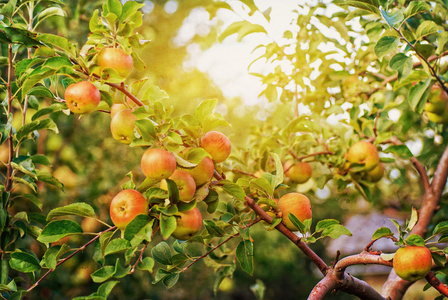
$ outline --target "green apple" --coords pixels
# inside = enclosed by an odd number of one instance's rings
[[[129,76],[133,69],[134,65],[133,61],[132,56],[127,53],[121,49],[117,48],[104,48],[100,53],[98,57],[98,64],[101,70],[106,68],[110,68],[116,71],[121,77],[125,78]]]
[[[425,103],[424,110],[427,112],[437,114],[442,114],[447,110],[448,100],[448,94],[438,85],[433,85],[429,96],[428,101],[429,102]]]
[[[124,109],[117,112],[112,119],[110,125],[111,132],[114,139],[122,143],[126,144],[130,144],[134,139],[134,130],[136,127],[133,122],[138,119],[136,117],[133,113],[131,109]]]
[[[170,177],[175,171],[177,166],[175,157],[172,153],[162,149],[154,148],[149,148],[143,153],[141,160],[141,167],[142,171],[146,177],[155,180],[161,180]]]
[[[312,169],[310,165],[306,162],[302,162],[294,163],[294,161],[292,160],[288,160],[284,165],[285,174],[290,180],[300,184],[304,183],[310,179],[312,174]]]
[[[364,164],[364,171],[369,171],[375,168],[379,164],[380,160],[377,148],[372,143],[364,141],[360,141],[351,146],[346,156],[348,161],[352,164],[354,163],[359,164]]]
[[[401,278],[408,281],[415,281],[424,278],[428,274],[431,269],[432,265],[432,258],[431,253],[429,249],[423,246],[406,246],[398,249],[395,254],[393,260],[393,267],[397,275]]]
[[[282,220],[285,226],[292,231],[297,231],[298,229],[294,225],[289,218],[288,214],[290,213],[295,216],[302,222],[308,219],[312,218],[312,213],[310,200],[304,195],[300,193],[293,193],[295,192],[286,194],[279,199],[277,206],[279,211],[282,215]]]
[[[384,166],[380,163],[374,168],[370,171],[369,171],[364,174],[364,178],[366,181],[373,182],[378,182],[383,177],[384,171]]]
[[[198,208],[194,207],[193,209],[183,212],[178,213],[177,224],[176,228],[172,234],[173,237],[179,240],[187,240],[194,236],[201,230],[203,218]]]
[[[443,113],[439,114],[428,112],[426,112],[426,114],[429,120],[437,124],[448,124],[448,107]]]
[[[216,163],[222,162],[226,160],[230,154],[231,150],[231,143],[227,136],[220,132],[216,131],[207,132],[202,138],[200,146],[208,152],[212,156],[212,160]]]
[[[178,188],[179,194],[179,200],[183,202],[190,202],[193,200],[196,190],[196,185],[194,180],[192,176],[186,171],[177,169],[168,179],[173,180],[176,184]],[[161,189],[167,190],[167,184],[165,180],[162,180],[160,186]]]
[[[97,87],[90,82],[86,81],[82,81],[70,85],[66,88],[64,96],[67,107],[74,113],[79,114],[83,114],[92,112],[96,109],[101,99],[101,95]]]
[[[138,215],[143,214],[148,214],[148,203],[141,193],[135,190],[131,189],[127,189],[120,192],[113,198],[110,204],[110,216],[112,221],[117,228],[124,230],[129,223]]]

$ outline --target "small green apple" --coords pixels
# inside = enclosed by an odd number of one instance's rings
[[[380,160],[377,148],[372,143],[365,141],[359,141],[350,147],[349,151],[347,153],[347,159],[352,165],[353,163],[360,164],[364,164],[364,171],[369,171],[375,168],[379,164]]]
[[[138,119],[136,117],[133,113],[131,109],[124,109],[117,112],[112,119],[110,125],[111,132],[114,139],[122,143],[126,144],[130,144],[134,139],[134,130],[136,127],[133,122]]]
[[[310,165],[306,162],[302,162],[294,163],[294,161],[292,160],[288,160],[284,165],[285,174],[290,180],[300,184],[304,183],[310,179],[312,174],[312,169]]]
[[[384,172],[384,166],[380,163],[374,168],[370,171],[366,172],[364,175],[364,179],[367,181],[375,183],[376,182],[380,181],[383,176]]]
[[[194,207],[193,209],[183,212],[178,213],[177,224],[176,228],[172,234],[173,237],[179,240],[187,240],[194,236],[201,230],[203,218],[198,208]]]
[[[428,274],[431,269],[432,265],[432,258],[430,250],[426,247],[422,246],[406,246],[398,249],[395,254],[393,260],[393,267],[397,275],[401,278],[408,281],[415,281],[424,278]]]

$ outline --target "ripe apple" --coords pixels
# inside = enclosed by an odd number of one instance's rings
[[[360,141],[351,146],[347,154],[347,158],[350,163],[364,164],[364,171],[369,171],[373,169],[378,165],[380,160],[377,148],[373,144],[369,142],[364,141]]]
[[[121,77],[125,78],[129,76],[133,69],[134,65],[133,61],[132,56],[127,53],[121,49],[117,48],[104,48],[100,53],[98,57],[98,64],[101,70],[105,68],[110,68],[116,71]]]
[[[157,180],[161,180],[167,178],[173,174],[176,169],[176,161],[175,156],[171,153],[165,150],[156,148],[151,148],[146,150],[142,156],[141,161],[141,167],[142,171],[146,177],[152,179]]]
[[[297,231],[298,229],[293,224],[290,220],[288,216],[289,212],[295,216],[302,222],[308,219],[312,218],[312,213],[310,200],[304,195],[300,193],[293,192],[286,194],[279,199],[277,206],[282,215],[283,222],[286,227],[292,231]]]
[[[214,164],[212,160],[208,157],[204,157],[202,161],[195,167],[192,169],[188,169],[186,170],[193,178],[197,186],[203,185],[204,184],[208,182],[213,178],[214,172]]]
[[[364,178],[366,181],[373,182],[378,182],[383,177],[384,171],[384,167],[382,164],[378,164],[374,169],[365,173]]]
[[[202,226],[202,220],[203,222],[202,216],[198,208],[194,207],[193,209],[183,212],[178,213],[179,218],[177,220],[177,226],[172,235],[175,238],[181,240],[187,240],[197,234],[201,230]]]
[[[227,159],[230,154],[231,150],[231,143],[227,136],[226,136],[220,132],[214,131],[207,132],[202,138],[200,146],[208,152],[212,156],[212,160],[216,163],[220,163]]]
[[[178,188],[179,192],[179,200],[183,202],[191,202],[195,194],[196,190],[196,185],[194,180],[192,176],[186,171],[177,169],[168,179],[173,180],[176,184]],[[167,184],[165,180],[162,180],[160,186],[161,189],[167,190]]]
[[[393,260],[393,267],[397,275],[401,278],[408,281],[415,281],[425,277],[431,269],[432,263],[432,258],[431,253],[429,249],[423,246],[406,246],[398,249],[395,254]]]
[[[134,139],[134,130],[136,127],[133,122],[138,119],[133,113],[131,109],[124,109],[117,112],[115,116],[111,119],[110,127],[113,138],[118,141],[125,144],[130,144]]]
[[[138,215],[143,214],[148,214],[148,203],[141,193],[135,190],[131,189],[127,189],[120,192],[113,198],[110,204],[110,216],[113,223],[120,229],[124,230],[129,223]]]
[[[67,107],[74,113],[81,114],[88,113],[94,111],[97,107],[101,99],[101,95],[97,87],[90,82],[86,81],[82,81],[70,85],[66,88],[64,97]]]
[[[289,180],[291,180],[299,184],[304,183],[310,179],[312,174],[312,170],[310,165],[306,162],[299,162],[295,164],[293,160],[288,160],[284,165],[285,175],[291,179]]]

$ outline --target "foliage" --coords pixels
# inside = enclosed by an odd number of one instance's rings
[[[253,1],[240,1],[239,19],[225,28],[218,37],[216,28],[209,35],[221,42],[234,37],[239,41],[256,34],[265,36],[269,42],[253,49],[259,56],[249,66],[249,71],[265,85],[259,97],[272,103],[272,121],[249,128],[230,113],[231,122],[217,111],[218,99],[203,99],[197,89],[187,96],[194,104],[185,110],[179,105],[185,82],[163,83],[163,72],[177,75],[181,60],[170,69],[156,59],[163,54],[168,40],[154,41],[153,57],[143,55],[153,43],[139,30],[143,23],[143,4],[132,1],[107,0],[100,8],[97,4],[71,3],[78,15],[87,8],[96,8],[80,28],[88,33],[87,38],[78,39],[69,32],[83,18],[67,18],[67,9],[61,1],[10,1],[1,4],[0,30],[2,81],[0,140],[3,153],[0,218],[0,283],[2,298],[19,299],[31,293],[60,267],[83,257],[89,279],[96,284],[95,289],[73,295],[73,299],[105,299],[113,295],[113,289],[130,277],[151,277],[151,283],[173,288],[182,274],[201,261],[216,274],[212,288],[216,294],[221,283],[232,277],[237,269],[253,275],[256,269],[257,247],[264,247],[253,237],[277,231],[289,239],[320,271],[329,285],[317,283],[308,299],[315,299],[334,289],[365,298],[384,299],[375,291],[344,271],[348,265],[373,263],[390,266],[392,257],[373,250],[374,243],[381,238],[391,239],[398,245],[428,246],[439,269],[427,276],[428,283],[447,296],[447,288],[439,279],[445,280],[446,227],[444,187],[447,179],[446,120],[434,121],[425,104],[430,103],[434,84],[446,93],[447,6],[439,1],[381,1],[360,0],[299,4],[289,29],[284,31],[281,39],[271,38],[270,9],[261,11]],[[239,125],[233,130],[245,133],[226,161],[214,164],[214,178],[197,187],[192,201],[179,201],[181,185],[168,178],[164,190],[157,180],[144,177],[137,165],[144,150],[148,148],[164,149],[174,154],[178,168],[189,171],[210,155],[201,146],[201,138],[213,129],[228,132],[233,121]],[[391,219],[399,234],[395,237],[390,228],[378,227],[363,252],[327,265],[321,257],[321,241],[352,235],[336,214],[318,212],[345,198],[356,203],[360,197],[379,208],[394,206],[409,212],[414,205],[407,224]],[[109,199],[121,189],[134,189],[143,194],[150,207],[148,214],[138,215],[121,231],[111,224],[108,209]],[[104,115],[118,102],[132,109],[136,119],[133,139],[129,146],[101,139],[107,130],[96,125],[106,123]],[[101,103],[91,115],[73,116],[61,95],[69,85],[82,80],[91,81],[101,93]],[[298,230],[295,234],[285,227],[276,199],[292,191],[305,192],[313,201],[313,219],[300,220],[300,210],[287,216]],[[219,9],[239,11],[224,1],[185,4],[178,17],[158,24],[158,18],[170,19],[160,12],[163,2],[155,1],[153,27],[174,25],[177,29],[196,6],[204,6],[212,19]],[[102,50],[109,47],[119,48],[132,57],[136,71],[126,80],[113,68],[99,68],[98,59]],[[350,163],[348,152],[350,146],[362,140],[372,143],[381,155],[380,176],[373,175],[363,162]],[[199,207],[203,217],[203,229],[187,241],[176,240],[170,235],[176,230],[180,213]],[[287,161],[310,162],[313,167],[312,179],[300,185],[285,176]],[[406,282],[390,280],[386,283],[388,295],[405,290]],[[258,300],[265,296],[265,284],[259,279],[250,288]],[[69,201],[76,195],[60,196],[71,187],[80,187],[76,202]],[[61,34],[45,33],[52,23],[61,26]],[[269,67],[267,72],[253,71],[260,62]],[[83,131],[95,131],[97,138],[89,141]],[[84,185],[76,180],[77,174],[86,173]],[[334,196],[327,199],[319,193],[325,188]],[[185,57],[187,47],[179,47],[177,55]],[[113,167],[101,162],[106,159],[118,161]],[[62,136],[73,143],[62,146]],[[59,166],[64,159],[67,164],[65,170]],[[286,106],[293,114],[284,116]],[[220,92],[211,92],[211,96],[221,97]],[[94,194],[97,201],[87,201]],[[111,174],[117,178],[105,180]]]

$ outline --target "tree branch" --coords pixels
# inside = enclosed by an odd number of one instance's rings
[[[425,277],[428,282],[429,283],[438,291],[443,295],[447,297],[448,297],[448,286],[444,285],[436,276],[434,272],[429,272],[427,276]]]

